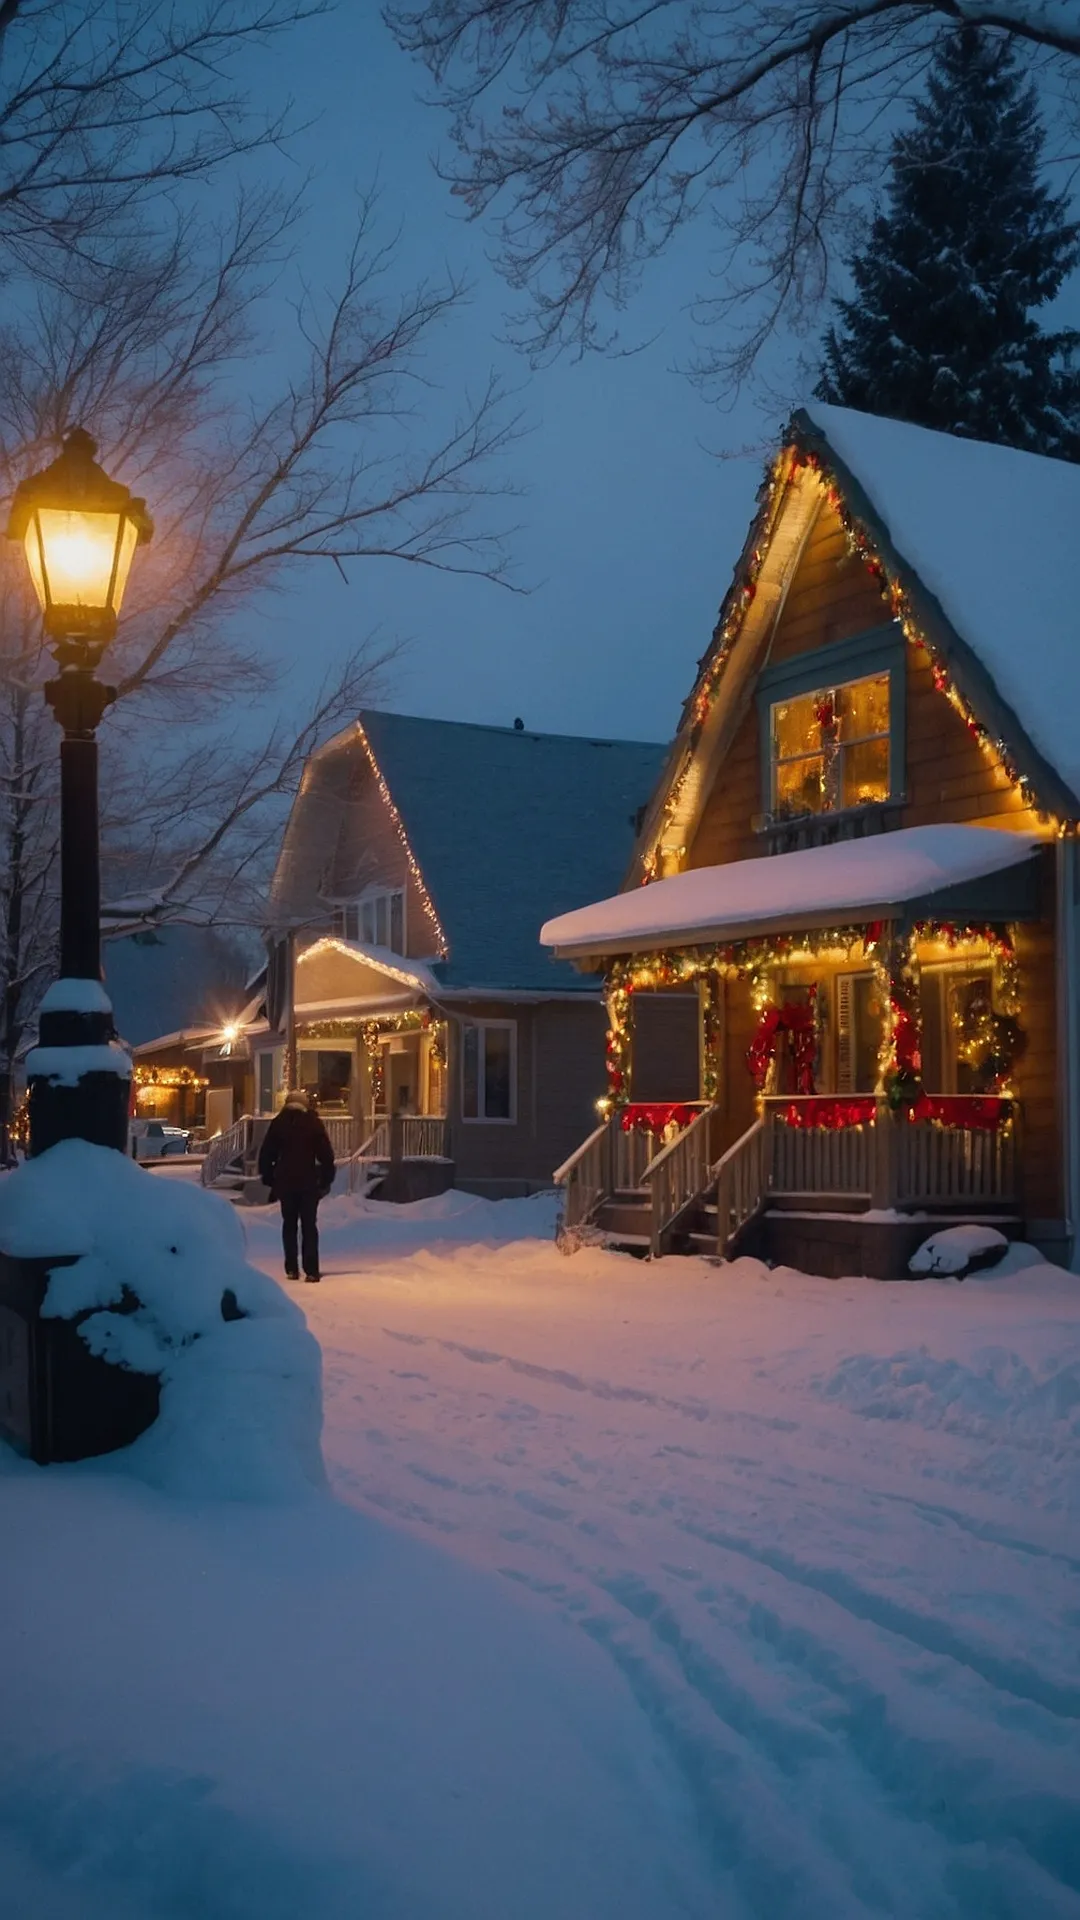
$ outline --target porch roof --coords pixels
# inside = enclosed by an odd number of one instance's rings
[[[1028,861],[1040,843],[1029,836],[991,828],[941,824],[899,830],[773,856],[693,869],[612,897],[547,922],[540,939],[563,956],[616,954],[714,940],[731,941],[786,929],[793,931],[850,922],[859,924],[898,917],[898,911]]]
[[[397,1010],[414,1006],[420,1000],[437,999],[439,990],[434,974],[424,962],[400,957],[386,949],[325,935],[297,955],[297,1012],[303,1014],[351,1011],[376,1013],[382,1008]],[[347,996],[305,992],[305,963],[327,954],[338,954],[354,964]]]

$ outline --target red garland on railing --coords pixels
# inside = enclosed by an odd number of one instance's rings
[[[872,1096],[817,1096],[807,1101],[793,1101],[786,1105],[776,1105],[771,1107],[772,1113],[790,1128],[836,1130],[873,1123],[876,1112],[876,1097]]]
[[[641,1131],[660,1138],[672,1124],[681,1129],[689,1125],[698,1115],[701,1110],[699,1106],[678,1102],[658,1102],[654,1103],[631,1103],[623,1108],[620,1115],[620,1125],[624,1132]]]
[[[747,1064],[757,1090],[763,1092],[781,1031],[790,1035],[797,1094],[810,1095],[814,1093],[813,1067],[817,1051],[817,1033],[814,1001],[817,987],[811,986],[809,1003],[801,1003],[766,1006],[762,1011],[756,1031],[746,1053]]]
[[[999,1096],[942,1096],[922,1093],[910,1110],[910,1118],[917,1121],[929,1121],[945,1128],[960,1128],[995,1132],[1012,1117],[1013,1104],[1010,1099]]]
[[[930,1095],[923,1093],[915,1102],[900,1109],[898,1116],[901,1120],[928,1122],[945,1129],[963,1129],[996,1132],[1012,1118],[1013,1101],[999,1096],[956,1096]],[[874,1123],[877,1106],[877,1096],[826,1096],[769,1105],[773,1116],[789,1128],[838,1130]]]

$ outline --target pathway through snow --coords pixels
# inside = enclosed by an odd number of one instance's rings
[[[564,1262],[548,1244],[418,1246],[428,1234],[463,1235],[467,1221],[409,1220],[335,1201],[326,1214],[328,1284],[303,1296],[325,1356],[327,1462],[338,1494],[504,1576],[532,1600],[576,1621],[618,1668],[681,1768],[714,1849],[718,1880],[747,1914],[775,1920],[866,1915],[1020,1917],[1080,1915],[1080,1282],[1047,1267],[1006,1278],[892,1287],[672,1259],[655,1266],[591,1251]],[[273,1226],[265,1215],[251,1224],[252,1247],[273,1271]]]

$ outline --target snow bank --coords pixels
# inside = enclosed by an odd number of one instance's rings
[[[994,1257],[1003,1255],[1009,1244],[1006,1236],[996,1229],[985,1225],[964,1224],[942,1230],[930,1236],[911,1257],[908,1264],[910,1273],[917,1275],[952,1275],[962,1279],[975,1262],[982,1268],[990,1265]]]
[[[324,1202],[319,1210],[320,1262],[324,1275],[355,1269],[373,1255],[406,1254],[425,1246],[445,1244],[502,1245],[531,1238],[553,1243],[560,1196],[552,1191],[514,1199],[495,1201],[455,1190],[402,1205],[337,1195]],[[276,1206],[243,1211],[249,1249],[261,1264],[278,1268],[281,1263],[280,1215]]]
[[[42,1310],[44,1317],[80,1318],[79,1332],[91,1351],[109,1362],[161,1377],[161,1412],[155,1425],[122,1457],[127,1465],[155,1484],[186,1495],[260,1499],[291,1498],[322,1484],[320,1354],[299,1309],[272,1280],[246,1263],[242,1227],[229,1203],[194,1186],[158,1181],[120,1153],[70,1140],[20,1167],[0,1186],[0,1245],[13,1255],[74,1258],[52,1271]]]

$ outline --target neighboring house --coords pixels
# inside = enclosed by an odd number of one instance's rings
[[[112,1000],[118,1031],[134,1055],[138,1114],[144,1118],[161,1118],[182,1126],[216,1131],[250,1108],[253,1090],[249,1035],[258,1018],[259,998],[252,975],[253,940],[217,929],[168,924],[162,928],[106,941],[103,954],[105,981]]]
[[[367,711],[310,758],[286,831],[272,886],[268,1006],[275,1030],[251,1035],[257,1116],[273,1112],[284,1094],[291,1026],[295,1028],[299,1083],[316,1096],[340,1152],[396,1122],[407,1158],[447,1155],[458,1185],[495,1197],[550,1186],[554,1167],[579,1139],[604,1088],[604,1018],[598,982],[542,953],[537,938],[542,920],[620,882],[638,823],[663,761],[663,748]]]
[[[594,1223],[652,1250],[747,1246],[821,1272],[901,1272],[931,1213],[957,1220],[998,1219],[1068,1261],[1080,1216],[1080,930],[1076,832],[1080,814],[1080,634],[1075,579],[1080,509],[1080,467],[815,404],[797,414],[763,487],[758,512],[641,830],[624,892],[549,921],[542,936],[560,958],[605,974],[610,1014],[608,1122],[584,1144],[567,1175],[567,1220]]]

